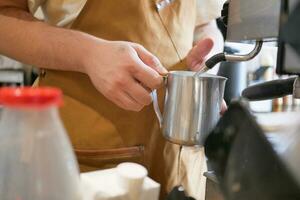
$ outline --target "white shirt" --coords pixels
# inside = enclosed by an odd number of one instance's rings
[[[87,1],[88,0],[28,0],[28,6],[31,13],[35,14],[39,7],[41,10],[45,20],[50,24],[62,27],[68,27],[77,17]],[[207,23],[216,18],[220,16],[221,9],[223,4],[225,0],[197,0],[197,10],[198,8],[197,17],[197,25],[201,25]]]

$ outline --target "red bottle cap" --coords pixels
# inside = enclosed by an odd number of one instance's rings
[[[62,91],[56,88],[46,87],[2,87],[4,88],[0,88],[0,105],[2,105],[12,107],[45,107],[53,105],[56,106],[60,106],[62,103]]]

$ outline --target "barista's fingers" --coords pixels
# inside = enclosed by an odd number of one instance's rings
[[[124,91],[123,91],[116,95],[114,103],[118,105],[120,107],[126,110],[135,111],[139,111],[144,107],[138,103],[133,99]]]
[[[152,99],[150,95],[150,92],[146,89],[140,84],[135,80],[131,80],[129,85],[127,89],[128,89],[127,92],[131,97],[132,98],[141,105],[149,105],[152,101]]]
[[[137,44],[133,44],[133,47],[136,51],[139,57],[144,63],[152,68],[160,74],[162,75],[166,75],[168,72],[162,65],[158,58],[151,53],[141,45]]]
[[[133,75],[135,79],[141,83],[141,84],[147,88],[150,88],[151,90],[156,89],[162,86],[163,82],[163,78],[160,74],[150,67],[141,61],[138,55],[133,55],[134,59],[133,57],[135,63],[131,66],[131,70]]]
[[[205,60],[205,58],[209,53],[213,47],[214,43],[212,39],[210,38],[205,38],[207,39],[200,40],[190,51],[187,56],[187,64],[190,69],[194,71],[195,71],[200,68]]]
[[[224,99],[223,98],[221,109],[221,115],[222,115],[226,112],[227,108],[227,105]]]
[[[214,43],[213,39],[211,38],[205,38],[205,39],[198,41],[196,45],[196,49],[195,52],[198,56],[203,58],[208,55],[211,50],[212,50]]]

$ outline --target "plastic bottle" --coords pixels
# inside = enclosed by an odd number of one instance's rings
[[[0,104],[4,105],[0,125],[0,200],[77,200],[81,199],[81,195],[79,177],[79,171],[72,148],[58,114],[58,107],[62,101],[62,95],[60,90],[52,88],[2,88],[0,91]]]

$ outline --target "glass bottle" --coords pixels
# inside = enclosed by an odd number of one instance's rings
[[[2,117],[0,123],[0,194],[1,200],[79,200],[81,197],[78,166],[68,138],[58,113],[58,107],[62,101],[62,94],[60,90],[53,88],[28,88],[4,88],[0,89],[0,103],[3,107]]]

